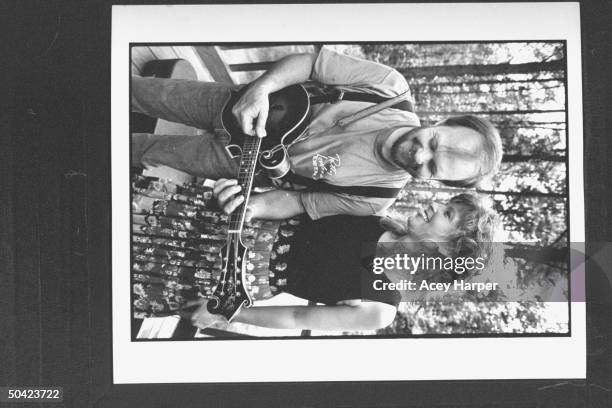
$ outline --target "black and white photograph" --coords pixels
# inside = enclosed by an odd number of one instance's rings
[[[2,8],[9,31],[2,60],[7,115],[0,138],[1,251],[0,406],[114,407],[397,407],[592,408],[610,406],[612,391],[611,351],[612,259],[609,214],[611,5],[602,0],[567,2],[226,3],[174,4],[167,2],[5,0]]]
[[[152,350],[171,353],[180,359],[214,346],[213,361],[235,348],[257,344],[259,351],[280,357],[279,366],[263,369],[257,381],[442,379],[456,378],[515,378],[524,359],[505,352],[501,370],[476,362],[469,371],[461,368],[476,349],[534,344],[527,354],[538,355],[544,364],[531,375],[546,377],[559,370],[558,353],[583,348],[584,254],[572,243],[584,241],[580,169],[582,139],[574,96],[581,90],[574,25],[553,21],[518,32],[500,21],[500,8],[479,30],[459,24],[457,19],[431,19],[441,5],[354,6],[379,17],[367,32],[358,30],[359,19],[345,23],[342,35],[327,22],[341,15],[347,5],[308,5],[302,14],[319,17],[322,28],[315,33],[302,29],[302,18],[278,36],[277,24],[290,16],[294,5],[257,6],[257,17],[244,20],[229,7],[201,6],[154,6],[114,7],[112,84],[113,94],[113,328],[116,382],[254,381],[228,368],[204,373],[190,367],[171,377],[163,370],[131,369],[128,364],[150,365],[145,356]],[[423,355],[404,354],[405,362],[420,359],[443,344],[466,352],[451,356],[441,377],[431,364],[413,373],[394,368],[378,372],[386,359],[418,343]],[[455,5],[447,5],[462,15],[484,13],[482,6]],[[562,370],[580,377],[583,365],[577,357]],[[242,30],[220,33],[218,24],[228,17]],[[424,16],[409,28],[401,26],[401,13]],[[429,22],[445,26],[435,33],[418,28]],[[530,16],[526,9],[506,7],[504,12]],[[366,363],[352,356],[374,349]],[[210,23],[202,27],[192,20],[196,14]],[[463,36],[448,34],[460,26]]]
[[[131,68],[132,260],[133,324],[139,327],[136,338],[238,337],[398,336],[484,334],[569,334],[569,274],[565,42],[451,42],[300,45],[259,44],[225,45],[131,45]],[[380,253],[367,254],[364,244],[412,243],[390,255],[439,257],[456,261],[460,258],[481,259],[470,269],[461,265],[445,268],[414,264],[388,267]],[[241,148],[261,140],[260,159]],[[412,294],[408,288],[388,289],[387,283],[413,282]],[[185,320],[201,330],[184,332]],[[231,259],[234,244],[243,259]]]

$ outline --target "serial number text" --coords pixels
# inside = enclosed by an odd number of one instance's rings
[[[44,402],[59,402],[63,401],[63,391],[62,387],[0,387],[0,402],[18,402],[22,401],[37,402],[37,401]]]

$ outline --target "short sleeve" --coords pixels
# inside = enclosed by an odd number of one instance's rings
[[[314,220],[334,215],[344,215],[367,216],[379,214],[388,208],[394,201],[394,199],[370,197],[362,197],[345,194],[322,192],[300,192],[300,198],[304,208],[309,217]]]
[[[312,79],[327,85],[341,86],[365,89],[369,89],[387,96],[395,96],[409,90],[408,84],[405,78],[397,71],[385,65],[371,61],[339,53],[327,48],[323,47],[320,52],[315,62],[312,74]]]

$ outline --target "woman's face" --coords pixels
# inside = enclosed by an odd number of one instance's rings
[[[421,240],[429,240],[435,242],[445,242],[456,235],[462,220],[463,214],[466,209],[463,204],[453,203],[441,204],[437,203],[433,203],[418,212],[407,220],[408,229],[413,238]]]

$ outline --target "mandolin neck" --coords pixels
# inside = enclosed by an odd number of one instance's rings
[[[248,200],[249,200],[259,153],[261,145],[261,138],[245,135],[240,162],[239,171],[237,179],[238,183],[242,188],[242,193],[246,199],[243,202],[229,217],[228,233],[240,234],[242,230],[245,218]]]

